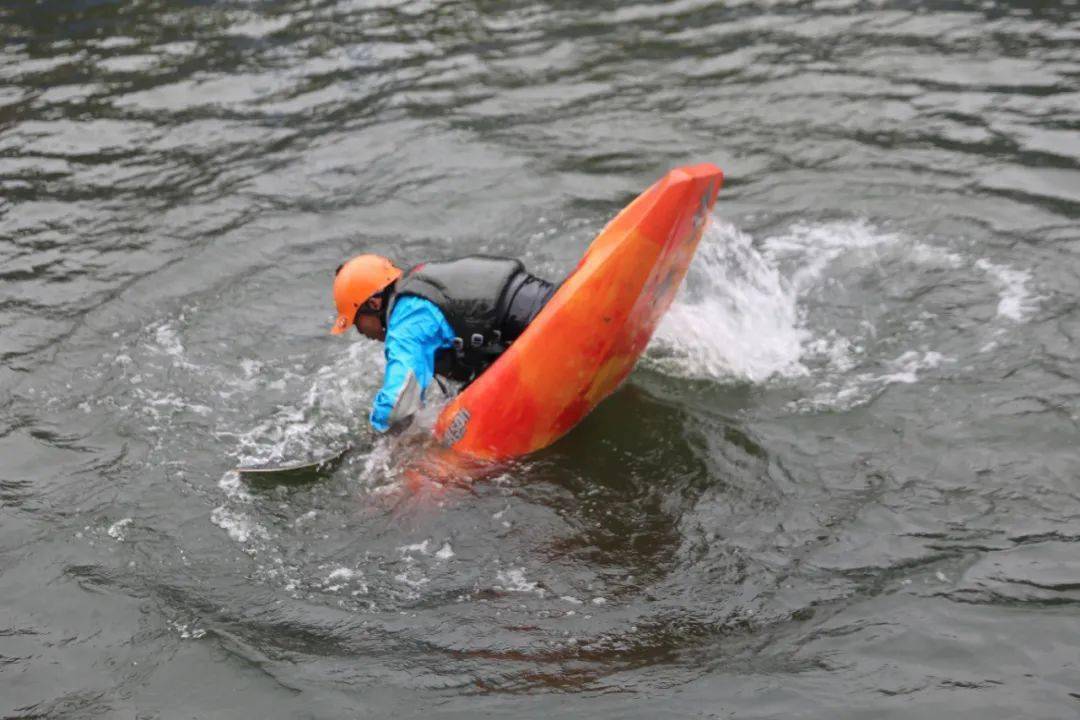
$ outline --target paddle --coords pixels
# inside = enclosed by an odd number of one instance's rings
[[[352,448],[351,444],[346,446],[318,459],[301,462],[285,463],[274,463],[256,466],[237,466],[236,471],[242,476],[254,479],[268,479],[272,477],[276,480],[293,478],[298,479],[305,477],[324,475],[330,473],[337,467]]]

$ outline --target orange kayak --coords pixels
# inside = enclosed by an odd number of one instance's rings
[[[724,179],[720,168],[708,163],[674,169],[634,200],[605,227],[539,315],[500,358],[440,413],[434,434],[443,447],[478,460],[505,460],[539,450],[560,439],[628,377],[682,283]]]

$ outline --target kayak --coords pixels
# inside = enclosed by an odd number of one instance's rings
[[[576,267],[529,326],[491,366],[441,411],[433,433],[444,449],[479,460],[502,461],[540,450],[566,434],[625,380],[635,366],[684,279],[722,184],[723,174],[717,166],[707,163],[674,169],[631,202],[596,237]]]

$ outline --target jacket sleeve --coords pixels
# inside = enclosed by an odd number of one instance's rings
[[[453,334],[440,310],[428,301],[418,297],[409,296],[400,299],[395,305],[389,322],[384,351],[386,362],[383,384],[375,399],[370,417],[371,425],[379,432],[385,432],[393,425],[408,418],[421,407],[424,393],[434,376],[434,361],[437,350],[452,344]]]

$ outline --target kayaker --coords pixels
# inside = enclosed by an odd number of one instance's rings
[[[379,432],[405,427],[423,403],[425,392],[436,375],[467,384],[476,378],[518,337],[556,291],[556,285],[528,273],[518,259],[477,255],[441,262],[426,262],[404,272],[386,258],[372,253],[356,256],[337,268],[333,289],[338,316],[331,333],[340,335],[353,325],[366,337],[384,342],[385,369],[382,387],[377,394],[370,415],[370,424]]]

